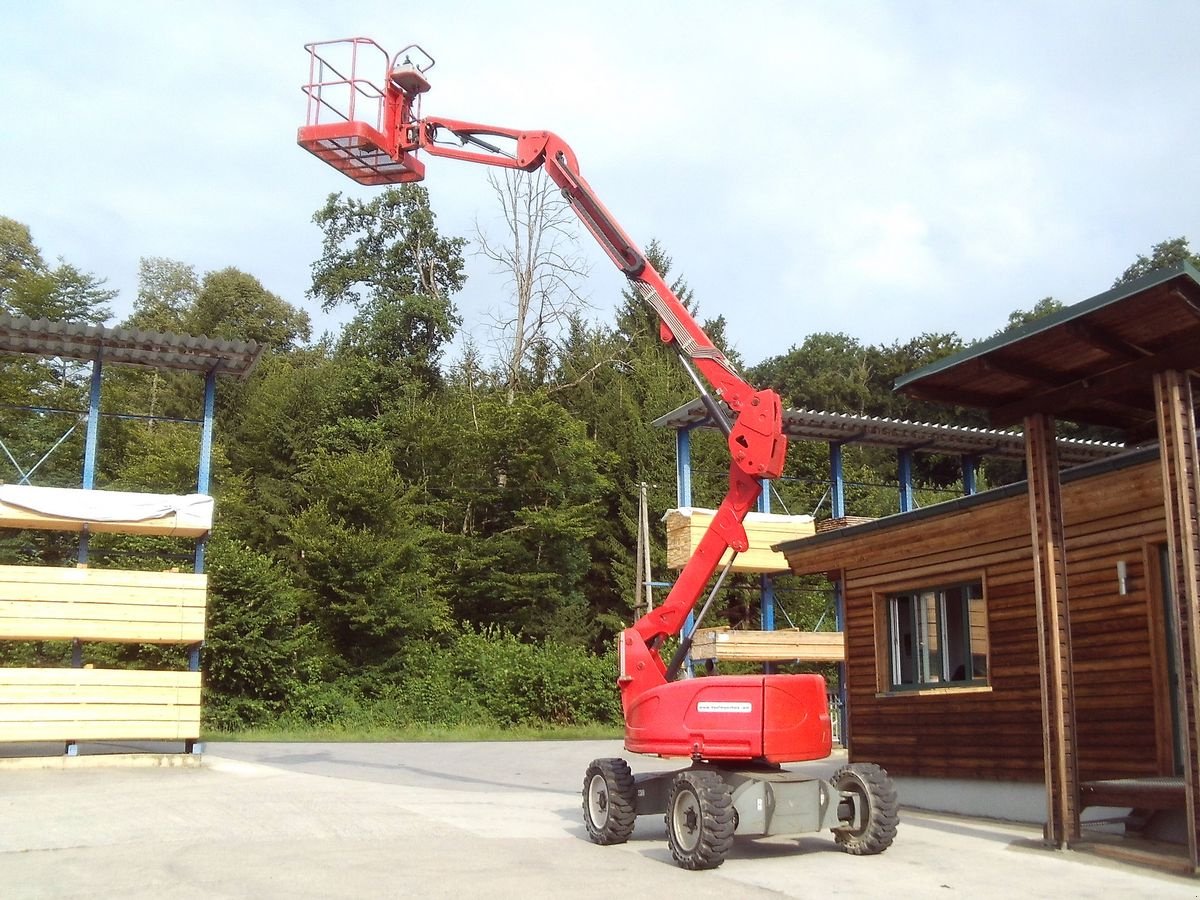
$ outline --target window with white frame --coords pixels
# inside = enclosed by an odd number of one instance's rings
[[[892,595],[887,598],[889,690],[902,690],[983,685],[987,683],[988,649],[987,619],[981,582],[977,581]]]

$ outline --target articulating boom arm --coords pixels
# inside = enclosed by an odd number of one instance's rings
[[[660,317],[661,339],[673,343],[682,357],[694,364],[737,417],[731,426],[714,402],[709,409],[727,433],[731,454],[730,489],[710,528],[662,606],[642,618],[633,627],[648,645],[680,631],[727,547],[742,553],[748,546],[742,520],[753,507],[761,490],[760,480],[780,476],[787,442],[782,433],[780,400],[773,390],[755,391],[732,367],[639,249],[630,240],[579,173],[575,155],[562,139],[546,131],[528,132],[454,120],[430,117],[414,122],[408,130],[409,144],[400,151],[425,150],[432,155],[528,171],[544,166],[590,233]],[[493,142],[494,138],[515,141],[516,152],[507,156]],[[462,146],[447,146],[437,141],[441,132],[452,133]]]
[[[756,390],[737,373],[638,248],[623,231],[580,174],[575,154],[563,140],[548,131],[527,131],[417,114],[421,95],[430,88],[422,70],[398,64],[393,59],[384,91],[383,150],[392,161],[409,165],[394,181],[415,181],[423,177],[424,167],[415,162],[415,154],[425,150],[429,155],[531,172],[543,166],[594,238],[660,317],[660,337],[674,346],[702,394],[711,416],[725,430],[731,454],[729,489],[711,524],[662,606],[642,616],[622,637],[622,695],[627,707],[632,697],[673,678],[677,665],[665,666],[658,651],[665,638],[681,632],[688,613],[693,609],[726,550],[746,551],[748,544],[743,521],[761,493],[761,480],[780,476],[786,449],[779,396],[771,390]],[[694,366],[736,416],[732,424],[697,377]],[[330,161],[341,151],[336,147],[319,155]]]

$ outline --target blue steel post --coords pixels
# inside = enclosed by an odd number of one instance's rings
[[[899,496],[899,512],[904,513],[912,511],[915,507],[915,501],[913,488],[912,465],[912,451],[908,449],[899,449],[898,454]]]
[[[842,458],[842,444],[835,442],[829,442],[830,462],[830,486],[831,518],[841,518],[845,516],[845,485]]]
[[[692,487],[690,449],[690,430],[687,426],[676,429],[677,495],[677,504],[678,508],[691,507],[692,503]],[[686,634],[690,634],[695,626],[695,612],[689,612],[686,618],[684,628]],[[685,663],[685,670],[689,678],[693,675],[694,671],[690,654]]]
[[[761,626],[764,631],[773,631],[775,627],[775,596],[773,580],[771,576],[763,573],[760,577],[761,599]],[[762,491],[758,500],[758,513],[770,513],[770,493],[771,484],[769,480],[763,479],[762,484]]]
[[[775,631],[776,598],[773,577],[768,574],[760,574],[760,603],[761,627],[763,631]],[[770,513],[770,496],[771,482],[765,479],[761,481],[762,491],[758,500],[758,512],[763,513]],[[766,662],[763,667],[765,674],[772,674],[775,670],[774,663]]]
[[[969,455],[965,455],[961,457],[963,488],[964,495],[974,495],[977,491],[976,479],[979,460],[977,456]]]
[[[216,370],[206,372],[197,483],[197,493],[206,494],[210,493],[212,447],[215,406]],[[194,572],[201,575],[205,569],[206,536],[202,536],[196,540],[194,560]],[[200,670],[200,653],[202,644],[196,644],[189,648],[188,660],[189,670],[194,672]],[[196,754],[203,753],[203,743],[190,739],[185,742],[186,752]]]
[[[102,366],[102,351],[98,350],[95,358],[92,362],[92,369],[89,399],[89,410],[85,440],[85,451],[82,478],[82,489],[92,490],[95,485],[96,465],[100,419],[100,409]],[[86,525],[81,529],[77,560],[80,565],[86,565],[89,557],[89,534]],[[83,664],[81,642],[75,639],[72,643],[72,666],[79,669]],[[78,752],[77,742],[70,740],[65,743],[64,753],[69,756],[76,756]]]
[[[830,456],[831,512],[832,518],[841,518],[846,515],[844,474],[842,456],[842,444],[835,442],[829,442]],[[839,737],[843,747],[848,746],[848,726],[846,676],[846,666],[844,660],[838,664],[838,684],[837,691],[839,711]],[[832,582],[835,605],[835,619],[837,631],[845,634],[844,598],[841,579],[836,579]]]
[[[212,447],[215,404],[216,370],[206,373],[203,415],[198,469],[197,492],[201,494],[210,493]],[[204,572],[206,544],[207,537],[201,537],[196,541],[194,563],[194,571],[199,574]]]
[[[101,381],[103,368],[100,350],[93,361],[89,400],[89,410],[85,440],[85,450],[82,488],[89,490],[95,487],[96,464],[100,418]],[[77,560],[81,564],[86,564],[88,560],[89,546],[89,535],[85,526],[81,533]]]

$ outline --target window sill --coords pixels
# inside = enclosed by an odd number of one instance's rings
[[[876,699],[922,696],[938,696],[968,694],[991,693],[994,688],[990,685],[963,686],[889,691],[879,692],[875,694]]]

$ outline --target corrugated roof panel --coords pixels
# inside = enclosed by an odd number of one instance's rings
[[[101,357],[105,365],[124,365],[149,368],[167,368],[208,373],[212,371],[243,379],[250,373],[265,348],[253,341],[239,341],[207,337],[36,319],[0,313],[0,353],[30,355],[87,361]]]
[[[785,409],[783,413],[783,430],[788,437],[803,440],[838,441],[898,449],[919,449],[924,452],[991,456],[1000,458],[1021,459],[1025,457],[1024,437],[1021,432],[914,422],[903,420],[807,410]],[[1124,444],[1060,438],[1058,442],[1060,460],[1065,464],[1074,465],[1110,457],[1126,451]],[[701,401],[697,399],[654,420],[654,426],[676,428],[713,427]]]

